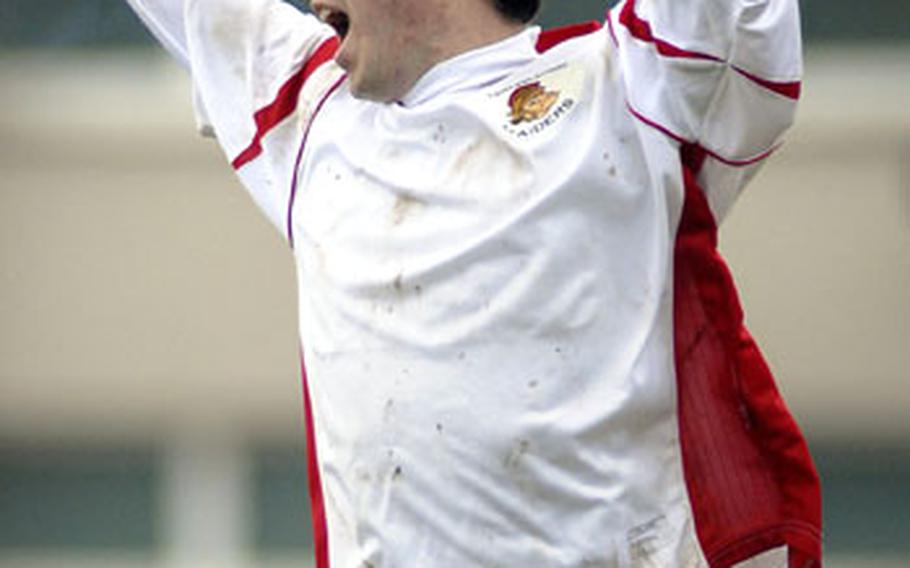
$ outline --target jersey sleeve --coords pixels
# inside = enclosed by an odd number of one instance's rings
[[[127,2],[154,36],[182,66],[189,67],[184,16],[184,0],[127,0]]]
[[[273,223],[284,232],[299,147],[316,109],[343,73],[332,59],[339,43],[331,27],[281,0],[126,0],[159,41],[191,73],[196,114],[202,129],[214,135],[252,197]]]
[[[716,216],[722,219],[741,189],[776,146],[793,121],[801,87],[802,63],[798,0],[625,0],[608,14],[608,27],[617,46],[617,53],[628,99],[629,110],[638,118],[682,143],[697,145],[707,158],[700,175],[712,178],[702,181]]]

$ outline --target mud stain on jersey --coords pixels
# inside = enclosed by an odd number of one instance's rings
[[[457,153],[453,159],[447,173],[441,178],[446,180],[449,191],[461,198],[471,199],[488,207],[503,207],[512,208],[530,197],[529,190],[533,181],[533,167],[528,156],[499,138],[489,133],[482,133]]]
[[[406,194],[402,194],[397,197],[391,212],[391,224],[394,226],[399,226],[422,209],[425,203],[412,195]]]
[[[518,440],[518,441],[504,461],[504,466],[509,469],[516,469],[520,464],[522,460],[527,454],[530,448],[530,442],[524,439]]]
[[[404,273],[398,273],[395,277],[390,285],[391,291],[394,295],[391,299],[395,302],[403,302],[409,298],[418,299],[423,295],[423,285],[405,281]],[[394,305],[392,310],[394,312]]]
[[[431,138],[434,143],[441,146],[445,145],[447,141],[447,137],[446,128],[445,124],[440,123],[436,127]]]
[[[452,166],[454,172],[485,170],[491,167],[502,168],[513,173],[520,173],[526,170],[530,165],[526,157],[511,146],[490,135],[482,135],[467,146],[458,156]],[[477,163],[484,164],[483,168],[478,168]]]
[[[603,155],[603,159],[607,167],[607,175],[612,178],[617,178],[619,172],[616,165],[613,162],[611,156],[609,152],[605,152]]]
[[[488,138],[484,137],[470,143],[464,151],[458,156],[453,164],[453,170],[460,172],[464,170],[483,152],[484,146],[488,144],[487,142]]]
[[[372,477],[369,471],[365,469],[359,469],[355,471],[355,477],[360,484],[369,485],[372,481]]]

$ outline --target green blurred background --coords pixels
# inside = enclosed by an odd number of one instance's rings
[[[283,245],[246,199],[215,147],[194,137],[187,78],[162,54],[123,2],[116,0],[4,0],[0,5],[0,462],[0,566],[302,566],[311,561],[298,381],[292,266]],[[750,190],[723,229],[724,246],[741,286],[753,330],[760,339],[813,449],[824,481],[828,566],[865,568],[910,566],[910,402],[906,387],[910,363],[910,3],[902,1],[805,0],[802,4],[808,57],[805,108],[790,143]],[[552,0],[544,6],[543,26],[602,17],[606,3],[592,0]]]

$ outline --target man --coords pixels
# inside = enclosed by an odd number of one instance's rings
[[[200,125],[216,136],[253,198],[292,245],[298,269],[311,487],[319,567],[635,567],[820,566],[818,481],[811,459],[743,322],[731,279],[715,248],[717,223],[790,125],[799,91],[800,50],[796,0],[628,0],[609,12],[606,21],[547,32],[529,26],[539,3],[520,0],[318,0],[311,5],[322,21],[277,0],[128,0],[153,31],[192,74]]]

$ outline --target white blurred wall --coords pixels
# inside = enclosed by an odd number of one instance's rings
[[[300,392],[297,373],[296,306],[291,258],[277,233],[260,218],[214,144],[195,135],[185,76],[165,59],[148,55],[90,59],[43,55],[0,63],[0,348],[0,431],[4,436],[157,439],[188,431],[234,431],[238,435],[296,435]]]
[[[862,51],[818,51],[808,53],[803,110],[787,144],[745,195],[723,229],[722,243],[739,281],[749,322],[768,355],[792,407],[811,438],[835,442],[848,440],[876,444],[910,441],[910,389],[906,388],[910,374],[910,104],[910,52],[885,49]]]

